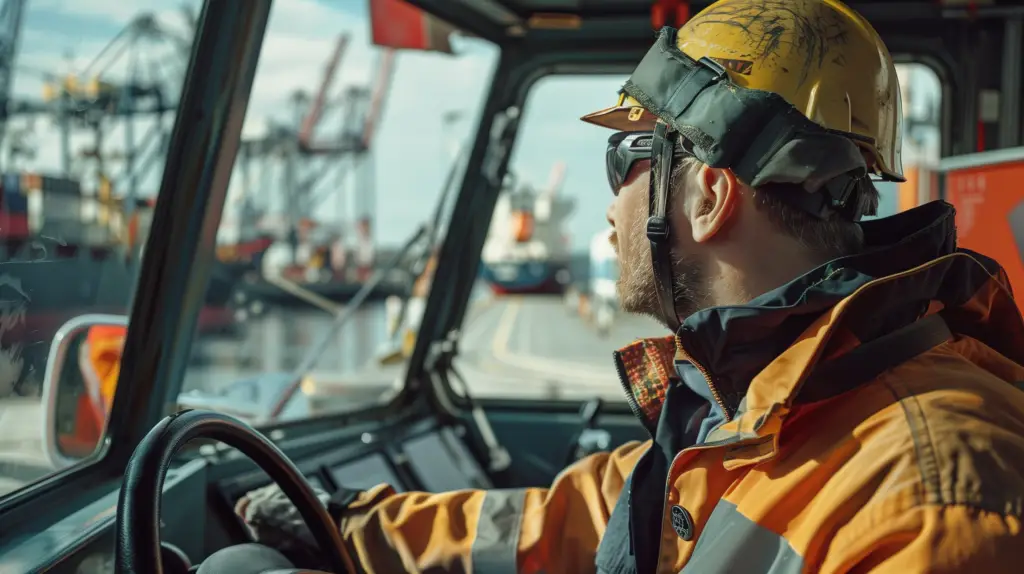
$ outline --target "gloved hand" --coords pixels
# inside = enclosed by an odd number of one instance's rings
[[[295,563],[308,562],[303,559],[319,555],[318,546],[305,521],[292,503],[275,483],[252,491],[241,498],[235,505],[235,512],[247,526],[256,542],[275,548],[291,558]],[[312,486],[314,492],[319,500],[326,506],[331,496],[319,487]]]

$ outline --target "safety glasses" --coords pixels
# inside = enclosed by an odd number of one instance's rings
[[[637,132],[616,132],[609,137],[606,155],[606,174],[613,194],[617,195],[629,174],[635,162],[650,159],[653,142],[653,132],[647,131]],[[676,146],[674,155],[678,157],[688,155],[680,146]]]

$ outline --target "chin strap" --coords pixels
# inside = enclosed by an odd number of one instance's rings
[[[670,236],[670,228],[667,218],[667,206],[670,189],[674,148],[674,133],[663,122],[658,122],[655,127],[651,153],[651,173],[649,183],[649,216],[646,227],[647,236],[650,242],[653,266],[658,297],[667,325],[674,333],[680,328],[681,322],[676,312],[674,297]]]

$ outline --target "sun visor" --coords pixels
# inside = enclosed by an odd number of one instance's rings
[[[825,185],[839,177],[846,196],[867,174],[867,165],[860,148],[854,140],[860,136],[829,130],[810,120],[778,94],[741,87],[731,81],[725,67],[707,57],[695,61],[676,47],[676,29],[662,28],[657,40],[623,86],[623,90],[664,121],[684,138],[687,150],[708,166],[731,169],[744,183],[756,187],[769,183],[801,183],[808,192],[831,191],[836,187]]]

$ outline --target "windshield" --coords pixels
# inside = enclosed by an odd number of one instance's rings
[[[447,24],[401,4],[399,12],[371,14],[368,2],[329,3],[300,0],[281,0],[273,5],[243,131],[243,139],[219,230],[216,257],[179,405],[222,410],[257,425],[355,409],[393,397],[414,338],[405,326],[416,324],[428,290],[432,248],[439,244],[454,197],[442,193],[462,180],[464,145],[475,131],[499,50],[484,40],[467,37]],[[402,37],[411,24],[432,31],[425,37]],[[438,212],[441,224],[435,233],[416,234],[425,227],[433,229]]]
[[[0,121],[0,322],[0,495],[56,470],[45,454],[41,432],[44,416],[43,396],[51,342],[63,326],[84,316],[111,315],[122,324],[113,326],[112,341],[123,336],[123,321],[133,295],[151,212],[159,187],[165,152],[190,51],[198,1],[167,3],[162,10],[145,1],[112,3],[5,2],[0,45],[0,86],[7,113]],[[103,404],[109,405],[113,387],[98,385],[99,416],[85,432],[97,440],[103,426]]]

